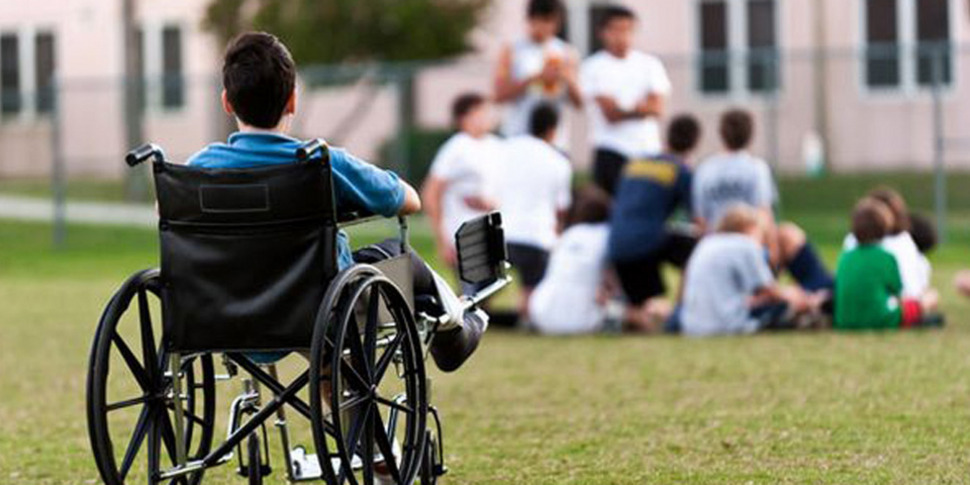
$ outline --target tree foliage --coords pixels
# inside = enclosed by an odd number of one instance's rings
[[[438,59],[462,54],[470,49],[468,35],[491,0],[211,0],[204,22],[205,28],[225,41],[243,30],[252,29],[270,32],[278,36],[287,44],[299,64],[333,63],[353,61],[406,61]]]

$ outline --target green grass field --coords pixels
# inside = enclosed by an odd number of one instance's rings
[[[941,331],[876,334],[813,333],[696,340],[667,337],[620,337],[546,338],[511,332],[491,331],[476,357],[456,375],[434,373],[434,401],[444,413],[449,473],[446,484],[645,484],[767,484],[790,483],[860,484],[970,483],[970,305],[953,294],[950,282],[955,271],[970,264],[970,212],[954,193],[950,240],[934,257],[936,286],[941,290],[949,325]],[[98,484],[89,449],[84,414],[84,383],[90,342],[103,304],[128,273],[157,264],[155,235],[147,230],[70,226],[68,248],[51,252],[49,226],[0,220],[0,484]],[[787,195],[784,215],[805,225],[831,263],[845,228],[845,211],[873,179],[848,177],[826,182],[786,181],[781,191]],[[926,208],[929,200],[922,186],[898,177],[916,206]],[[228,466],[207,475],[206,484],[243,483]],[[429,238],[419,230],[414,242],[422,253],[431,255]],[[219,385],[223,402],[235,393],[237,383]],[[271,483],[284,483],[280,472]]]

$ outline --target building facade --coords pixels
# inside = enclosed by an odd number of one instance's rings
[[[937,157],[937,141],[958,138],[970,115],[970,65],[961,46],[970,46],[968,3],[957,0],[623,0],[640,18],[637,47],[662,58],[675,85],[668,111],[697,113],[707,128],[702,151],[716,150],[716,116],[728,107],[743,106],[756,114],[759,125],[755,150],[768,157],[781,171],[803,171],[806,140],[822,139],[831,168],[840,171],[930,168]],[[61,149],[69,174],[116,177],[123,173],[121,158],[126,149],[124,105],[124,43],[121,0],[51,0],[31,2],[0,0],[0,177],[44,176],[50,172],[55,144]],[[144,76],[139,86],[144,138],[164,145],[173,159],[181,159],[225,132],[225,120],[218,103],[220,44],[200,27],[207,0],[137,0],[139,66]],[[300,113],[293,127],[297,135],[331,137],[366,157],[377,157],[381,146],[395,136],[401,117],[397,86],[365,78],[351,86],[301,91]],[[525,0],[497,0],[473,35],[474,52],[452,63],[423,69],[416,79],[415,120],[423,127],[447,127],[450,100],[464,90],[490,91],[492,66],[502,44],[523,35]],[[565,0],[570,14],[563,35],[585,55],[597,48],[595,24],[606,3],[598,0]],[[573,158],[581,168],[588,160],[584,114],[568,113]],[[948,168],[970,167],[970,151],[961,153],[956,142],[944,153]]]

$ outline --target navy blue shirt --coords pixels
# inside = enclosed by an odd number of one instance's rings
[[[614,199],[611,220],[611,227],[608,249],[610,259],[615,262],[630,262],[647,257],[661,245],[665,236],[667,220],[680,205],[689,209],[690,200],[691,174],[688,168],[679,157],[671,155],[659,155],[653,157],[631,160],[626,165]]]
[[[330,148],[330,155],[336,203],[339,210],[344,211],[361,210],[389,217],[396,215],[404,203],[405,194],[397,175],[390,171],[384,170],[357,158],[342,149]],[[227,143],[213,143],[189,158],[187,165],[203,168],[225,168],[240,169],[297,162],[296,151],[304,142],[281,134],[265,132],[237,132],[230,136]],[[341,270],[353,264],[348,237],[342,230],[338,235],[338,265]]]

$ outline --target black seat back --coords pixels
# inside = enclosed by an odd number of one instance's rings
[[[328,284],[336,272],[336,221],[330,167],[326,156],[321,160],[254,169],[200,169],[157,161],[153,163],[160,218],[162,301],[167,346],[174,351],[228,351],[302,349],[310,346],[314,319]]]

